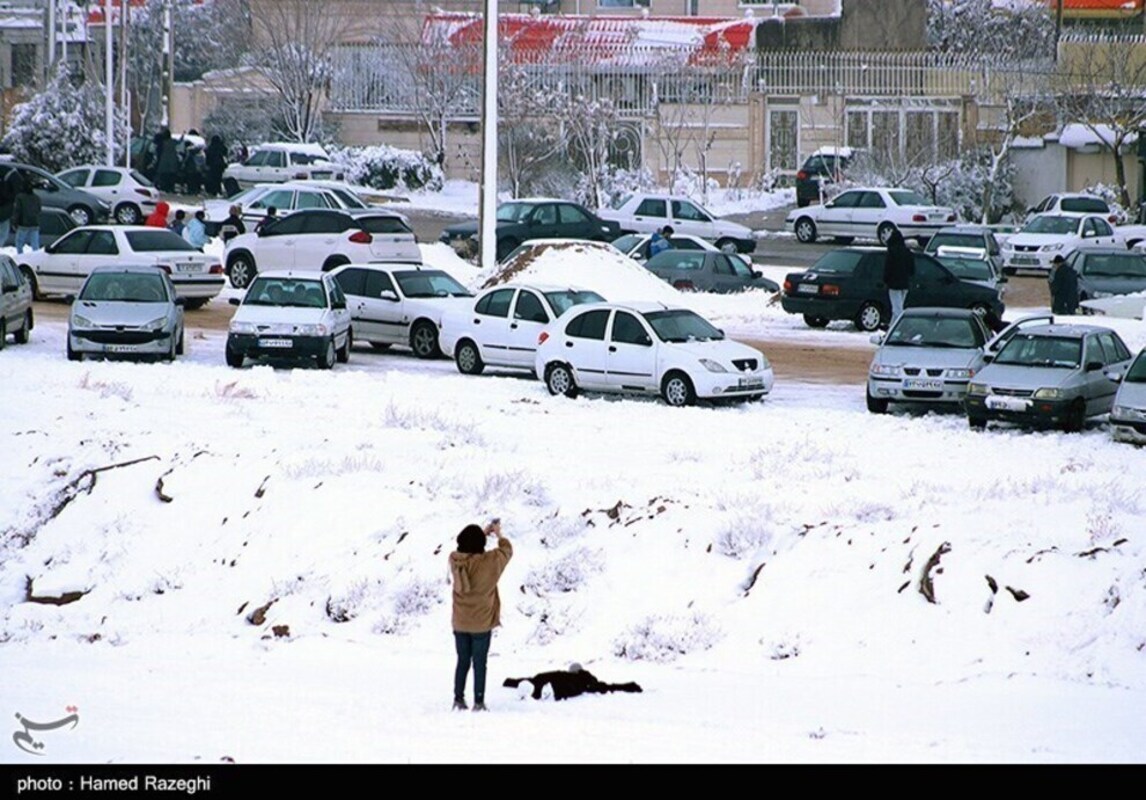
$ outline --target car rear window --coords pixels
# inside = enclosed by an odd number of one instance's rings
[[[412,229],[400,218],[387,216],[377,216],[373,217],[360,217],[359,221],[364,230],[372,234],[393,234],[412,233]]]
[[[849,251],[832,251],[820,257],[808,271],[820,273],[843,274],[854,274],[865,254],[861,252]]]
[[[926,252],[935,253],[941,246],[976,248],[985,248],[985,240],[983,234],[969,233],[938,233],[931,237],[926,248]]]
[[[603,302],[604,298],[595,292],[582,290],[557,290],[544,293],[546,297],[558,316],[568,309],[576,305],[594,302]]]
[[[1068,212],[1098,213],[1105,214],[1110,212],[1108,204],[1103,200],[1099,198],[1062,198],[1060,205],[1061,211]]]
[[[186,241],[179,235],[168,230],[156,230],[152,231],[138,231],[126,233],[126,239],[134,252],[178,251],[197,251],[197,249]]]
[[[1129,253],[1112,254],[1100,253],[1085,254],[1085,259],[1081,273],[1088,276],[1146,278],[1146,256]]]

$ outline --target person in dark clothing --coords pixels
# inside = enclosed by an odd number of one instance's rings
[[[11,167],[0,182],[0,246],[8,241],[12,228],[12,219],[15,199],[21,188],[23,181],[18,170]]]
[[[1053,258],[1051,271],[1048,276],[1048,282],[1051,295],[1051,309],[1054,314],[1072,315],[1077,313],[1079,305],[1079,285],[1077,272],[1065,260],[1061,255],[1057,255]]]
[[[257,233],[264,229],[267,226],[277,220],[277,208],[274,206],[268,206],[266,210],[266,214],[259,220],[255,227],[255,232]]]
[[[894,229],[888,240],[884,266],[883,279],[888,289],[891,311],[891,317],[889,324],[894,322],[903,311],[915,268],[914,255],[908,246],[902,234],[898,229]]]
[[[230,205],[229,215],[222,223],[220,227],[220,234],[224,243],[229,241],[238,235],[246,233],[246,227],[242,220],[241,216],[242,208],[237,204]]]
[[[623,692],[638,693],[644,691],[637,683],[609,684],[601,681],[577,663],[572,663],[567,671],[553,671],[540,673],[530,678],[507,678],[502,685],[511,688],[518,688],[524,683],[532,684],[531,696],[536,700],[551,696],[558,701],[586,693],[604,694],[618,691]]]
[[[42,208],[40,199],[26,181],[21,181],[21,187],[13,202],[12,222],[16,230],[15,246],[18,253],[23,253],[25,244],[29,246],[31,250],[40,250],[40,216]]]
[[[182,182],[187,195],[198,195],[202,189],[205,167],[205,155],[203,149],[188,143],[184,153],[181,169]]]
[[[179,176],[180,162],[175,142],[168,128],[163,128],[157,133],[154,141],[156,165],[156,184],[161,192],[174,192],[176,181]]]
[[[660,230],[654,232],[650,239],[648,246],[648,255],[650,258],[666,250],[671,249],[673,246],[670,240],[675,230],[670,226],[666,225]]]
[[[221,136],[217,134],[212,136],[205,153],[205,164],[204,187],[206,193],[211,196],[218,196],[222,190],[222,177],[227,161],[227,150]]]

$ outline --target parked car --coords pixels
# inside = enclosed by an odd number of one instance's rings
[[[894,321],[886,334],[873,334],[872,342],[879,345],[870,365],[866,393],[867,410],[874,413],[886,413],[890,403],[936,404],[963,404],[968,382],[984,367],[986,353],[995,351],[1020,328],[1051,321],[1051,316],[1030,316],[1014,322],[996,336],[987,326],[980,315],[968,309],[932,307],[908,308]]]
[[[16,344],[24,344],[28,342],[30,333],[34,326],[33,295],[31,286],[24,275],[9,256],[0,253],[0,350],[6,346],[8,334],[12,334]]]
[[[282,183],[259,184],[224,200],[210,199],[203,202],[206,230],[209,236],[217,236],[233,205],[239,205],[243,222],[251,228],[265,217],[269,208],[274,207],[278,215],[284,215],[300,209],[366,209],[371,208],[353,193],[336,191],[326,186],[304,182],[287,181]]]
[[[184,299],[178,296],[168,273],[157,266],[116,264],[96,267],[91,270],[75,298],[71,298],[66,349],[67,360],[79,361],[88,356],[143,358],[154,358],[173,361],[184,352]]]
[[[230,196],[242,189],[261,183],[278,183],[295,180],[317,179],[322,180],[344,180],[345,174],[344,169],[332,163],[329,153],[318,144],[310,143],[269,142],[256,146],[243,163],[229,163],[222,174],[224,192]]]
[[[264,358],[297,362],[313,360],[321,369],[331,369],[336,362],[345,363],[349,361],[354,336],[347,299],[330,273],[273,270],[256,275],[242,299],[232,297],[230,302],[238,307],[230,323],[225,349],[226,364],[235,368],[242,367],[246,359]]]
[[[610,243],[622,233],[616,222],[604,220],[580,204],[564,200],[543,198],[514,200],[499,205],[496,214],[496,257],[499,262],[503,260],[524,241],[534,239],[582,239]],[[474,220],[446,226],[439,240],[466,255],[478,252],[478,221]]]
[[[614,247],[635,260],[644,263],[649,257],[649,246],[653,237],[652,233],[640,234],[633,233],[621,235],[611,243]],[[679,250],[723,252],[711,242],[698,236],[675,233],[668,239],[672,248]],[[751,256],[747,254],[737,253],[732,254],[750,268],[753,264]]]
[[[64,235],[77,227],[75,220],[65,211],[58,208],[42,207],[39,219],[40,225],[40,243],[42,247],[49,246]],[[15,247],[16,233],[15,228],[10,226],[7,239],[3,244],[8,247]]]
[[[740,258],[717,251],[698,251],[680,250],[675,248],[660,252],[645,262],[645,266],[648,270],[680,290],[720,293],[730,293],[753,289],[775,292],[780,288],[778,284],[747,265]]]
[[[892,231],[898,228],[905,238],[914,238],[924,242],[943,228],[957,221],[956,211],[949,207],[933,205],[916,192],[907,189],[874,187],[845,190],[828,202],[795,209],[788,214],[785,221],[786,230],[794,234],[800,243],[811,243],[823,236],[831,236],[845,245],[857,238],[876,239],[885,246]]]
[[[147,264],[160,267],[168,272],[179,295],[185,299],[187,308],[197,308],[207,303],[222,290],[224,283],[223,269],[217,258],[199,251],[171,230],[142,226],[80,226],[41,250],[22,253],[16,257],[21,268],[29,278],[38,299],[48,295],[76,294],[86,277],[97,267],[106,265]]]
[[[741,224],[719,218],[688,197],[638,193],[622,197],[614,207],[598,209],[598,216],[604,220],[616,222],[622,233],[651,233],[662,230],[666,225],[672,227],[674,234],[692,235],[713,242],[717,248],[728,253],[752,253],[756,248],[757,240],[751,229]]]
[[[1108,202],[1102,197],[1085,193],[1053,193],[1046,196],[1027,211],[1027,220],[1038,214],[1076,213],[1081,214],[1096,214],[1104,217],[1112,225],[1118,224],[1118,218]]]
[[[57,173],[56,177],[74,188],[88,192],[107,203],[111,210],[111,218],[122,224],[140,224],[154,211],[160,198],[160,193],[153,183],[138,170],[121,167],[86,165]]]
[[[34,166],[10,162],[0,162],[0,181],[6,179],[9,171],[14,169],[18,171],[26,185],[30,185],[44,207],[57,208],[66,211],[78,225],[85,225],[105,222],[109,219],[110,205],[87,191],[76,189],[44,170]]]
[[[995,260],[991,258],[984,248],[966,247],[942,246],[933,254],[939,262],[949,269],[954,275],[962,280],[978,283],[990,289],[998,291],[1000,298],[1004,298],[1008,279]]]
[[[1114,398],[1109,418],[1112,438],[1117,441],[1146,446],[1146,347],[1136,357],[1122,377]]]
[[[828,146],[819,148],[806,159],[796,174],[795,186],[797,206],[802,208],[814,203],[820,203],[824,201],[823,187],[840,181],[844,176],[848,167],[855,157],[856,152],[853,148]]]
[[[1086,247],[1120,247],[1125,249],[1125,241],[1103,216],[1092,214],[1061,214],[1044,214],[1033,217],[1015,234],[1002,243],[1003,267],[1005,273],[1010,274],[1023,270],[1050,271],[1053,258],[1057,255],[1067,256],[1076,249]]]
[[[1050,323],[1017,331],[969,384],[964,403],[969,425],[977,429],[985,428],[990,420],[1001,420],[1037,426],[1059,426],[1069,432],[1082,431],[1086,419],[1110,412],[1118,385],[1118,379],[1130,364],[1131,352],[1113,329],[1097,326]]]
[[[924,252],[937,256],[941,247],[973,248],[984,251],[994,267],[995,272],[1001,274],[1003,265],[1002,261],[1001,244],[994,228],[984,225],[963,224],[946,227],[940,230],[927,241]]]
[[[1079,301],[1107,298],[1115,296],[1146,292],[1146,253],[1114,247],[1077,250],[1067,258],[1067,265],[1078,273]],[[1087,313],[1087,307],[1082,305],[1082,313]]]
[[[590,303],[571,307],[539,335],[535,365],[536,374],[542,377],[550,394],[574,397],[582,390],[660,396],[671,406],[693,405],[697,400],[753,400],[763,398],[773,389],[774,377],[770,361],[759,351],[746,345],[725,339],[723,332],[692,310],[658,303],[638,302],[630,303]]]
[[[347,297],[356,339],[368,342],[377,350],[387,350],[391,345],[408,346],[418,358],[428,359],[440,357],[439,330],[443,315],[454,309],[461,309],[472,303],[473,295],[447,272],[415,264],[369,263],[355,263],[341,266],[330,272]]]
[[[824,253],[807,271],[788,273],[782,286],[781,305],[786,312],[802,314],[809,327],[823,328],[832,320],[851,320],[862,330],[873,331],[887,324],[890,317],[890,300],[882,277],[886,250],[881,248],[852,246]],[[984,314],[991,312],[1001,319],[1005,309],[1000,293],[977,283],[960,279],[933,257],[921,252],[915,252],[915,273],[906,300],[906,307],[930,306],[972,309]]]
[[[444,356],[454,359],[459,372],[474,375],[481,374],[487,366],[534,371],[538,337],[541,330],[571,307],[591,302],[602,302],[606,299],[595,292],[577,287],[530,284],[503,284],[485,290],[477,295],[470,307],[452,310],[441,318],[438,343]]]
[[[245,288],[259,271],[263,268],[329,271],[343,263],[375,261],[422,263],[421,252],[412,229],[403,215],[381,208],[339,210],[327,209],[301,209],[270,222],[258,231],[238,235],[227,242],[223,257],[226,273],[234,288]]]

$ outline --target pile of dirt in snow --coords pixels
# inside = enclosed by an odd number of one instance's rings
[[[658,301],[679,304],[683,301],[682,293],[635,261],[608,244],[587,241],[552,240],[542,241],[522,250],[495,269],[478,275],[478,286],[482,289],[511,282],[527,282],[575,287],[594,291],[610,301],[632,301],[637,300]]]

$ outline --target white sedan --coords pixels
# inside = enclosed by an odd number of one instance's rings
[[[46,247],[16,256],[19,266],[31,283],[38,299],[46,295],[76,295],[89,274],[96,266],[133,264],[157,266],[168,273],[180,297],[184,298],[186,308],[193,309],[206,304],[222,290],[225,280],[222,266],[217,257],[203,253],[170,230],[145,226],[102,226],[78,227]]]
[[[538,338],[544,327],[572,306],[590,302],[602,302],[605,298],[589,290],[565,286],[504,284],[490,288],[479,294],[471,306],[453,310],[441,320],[439,335],[439,344],[443,354],[454,359],[459,371],[465,374],[479,375],[487,366],[530,370],[534,369]]]
[[[857,238],[876,239],[885,246],[893,230],[898,229],[905,238],[915,238],[924,243],[942,228],[958,222],[956,211],[949,207],[935,205],[913,190],[894,188],[856,188],[844,191],[828,202],[795,209],[788,214],[785,221],[786,230],[794,234],[800,243],[812,243],[821,237],[832,237],[845,245]]]
[[[354,340],[370,343],[376,349],[385,350],[394,345],[410,347],[418,358],[428,359],[440,357],[439,328],[443,316],[452,310],[467,308],[473,301],[473,295],[453,277],[444,271],[415,264],[358,263],[342,265],[327,273],[333,277],[345,295],[351,314]]]
[[[1037,270],[1049,272],[1053,259],[1057,254],[1067,258],[1075,249],[1093,247],[1125,246],[1125,237],[1100,214],[1040,214],[1031,218],[1018,233],[1014,234],[1002,243],[1003,272],[1011,274],[1019,270]]]
[[[613,241],[612,245],[625,254],[637,261],[644,263],[649,259],[649,247],[653,234],[646,234],[626,234]],[[669,239],[670,243],[673,248],[682,250],[722,252],[719,248],[704,238],[687,234],[679,234],[674,232]],[[736,252],[737,257],[751,268],[753,263],[750,255]]]
[[[763,353],[744,344],[725,339],[723,332],[689,309],[648,302],[631,303],[594,303],[574,306],[540,334],[534,368],[552,395],[576,396],[580,390],[659,395],[671,406],[693,405],[700,398],[711,400],[756,400],[768,395],[774,386],[774,374],[770,363]]]

